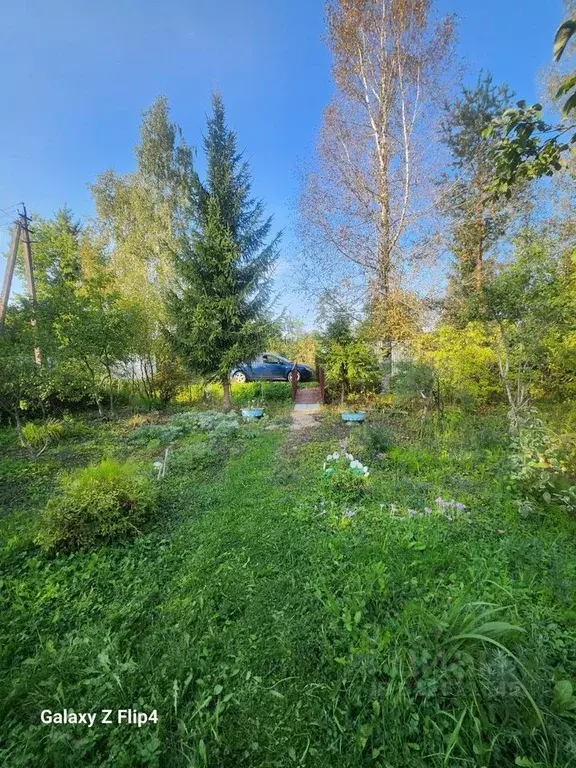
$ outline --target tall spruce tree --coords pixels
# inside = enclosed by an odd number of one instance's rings
[[[231,408],[229,372],[233,366],[261,352],[270,329],[269,304],[272,268],[276,259],[280,234],[267,243],[273,219],[264,217],[263,203],[251,196],[251,175],[248,165],[238,151],[236,134],[226,126],[224,105],[220,96],[213,95],[213,109],[204,143],[207,160],[206,179],[203,183],[197,173],[192,173],[191,202],[193,226],[183,241],[182,250],[176,258],[175,269],[178,285],[169,303],[173,326],[172,335],[175,347],[192,373],[220,380],[223,386],[225,408]]]

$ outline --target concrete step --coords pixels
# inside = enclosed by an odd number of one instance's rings
[[[295,403],[293,410],[297,412],[305,411],[306,412],[317,412],[321,410],[321,403]]]

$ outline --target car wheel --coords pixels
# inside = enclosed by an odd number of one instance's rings
[[[246,374],[242,371],[239,370],[234,372],[231,378],[234,383],[245,383],[247,382],[247,378]]]
[[[298,382],[300,379],[300,375],[299,371],[297,371],[291,370],[288,374],[287,378],[288,382],[292,383],[294,381]]]

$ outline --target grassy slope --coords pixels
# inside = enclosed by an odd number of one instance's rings
[[[554,681],[575,676],[576,642],[574,595],[576,581],[571,524],[519,521],[505,481],[498,429],[487,423],[457,426],[438,440],[417,443],[405,423],[395,424],[396,446],[374,474],[372,494],[347,527],[340,516],[342,504],[323,514],[320,478],[323,459],[345,432],[330,423],[308,437],[261,431],[221,467],[168,475],[163,490],[163,521],[146,537],[119,547],[51,560],[31,549],[24,524],[10,519],[4,529],[18,534],[5,542],[1,555],[2,651],[0,755],[5,765],[64,766],[315,766],[513,765],[518,756],[546,765],[571,766],[576,747],[570,735],[570,719],[552,711]],[[41,708],[83,711],[132,707],[146,711],[158,708],[158,727],[100,726],[93,729],[37,726]],[[472,521],[392,520],[387,505],[420,508],[439,495],[464,501],[472,510]],[[59,459],[49,455],[27,479],[22,497],[31,509],[41,506]],[[106,433],[104,450],[98,441],[79,444],[66,461],[81,453],[84,461],[101,450],[127,452],[117,435]],[[12,511],[20,508],[9,481],[5,493]],[[482,620],[483,601],[501,609]],[[525,631],[486,626],[505,620]],[[12,457],[11,472],[25,465]]]

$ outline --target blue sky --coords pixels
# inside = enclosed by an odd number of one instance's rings
[[[253,168],[255,192],[264,199],[279,228],[285,229],[282,260],[277,281],[282,306],[293,301],[297,310],[302,302],[291,290],[290,255],[298,246],[292,227],[292,213],[298,193],[299,169],[312,153],[323,110],[331,96],[330,60],[324,41],[324,0],[97,0],[24,0],[20,3],[3,3],[0,19],[0,81],[4,98],[0,127],[0,252],[7,247],[11,205],[25,200],[29,211],[48,216],[65,203],[81,218],[93,214],[88,184],[109,167],[119,172],[132,171],[141,112],[160,94],[168,96],[174,118],[191,144],[199,147],[213,88],[222,92],[231,126],[235,128]],[[552,37],[562,17],[562,0],[436,0],[437,12],[458,14],[458,51],[472,80],[481,68],[492,70],[496,82],[505,81],[527,101],[538,99],[537,74],[550,59]]]

